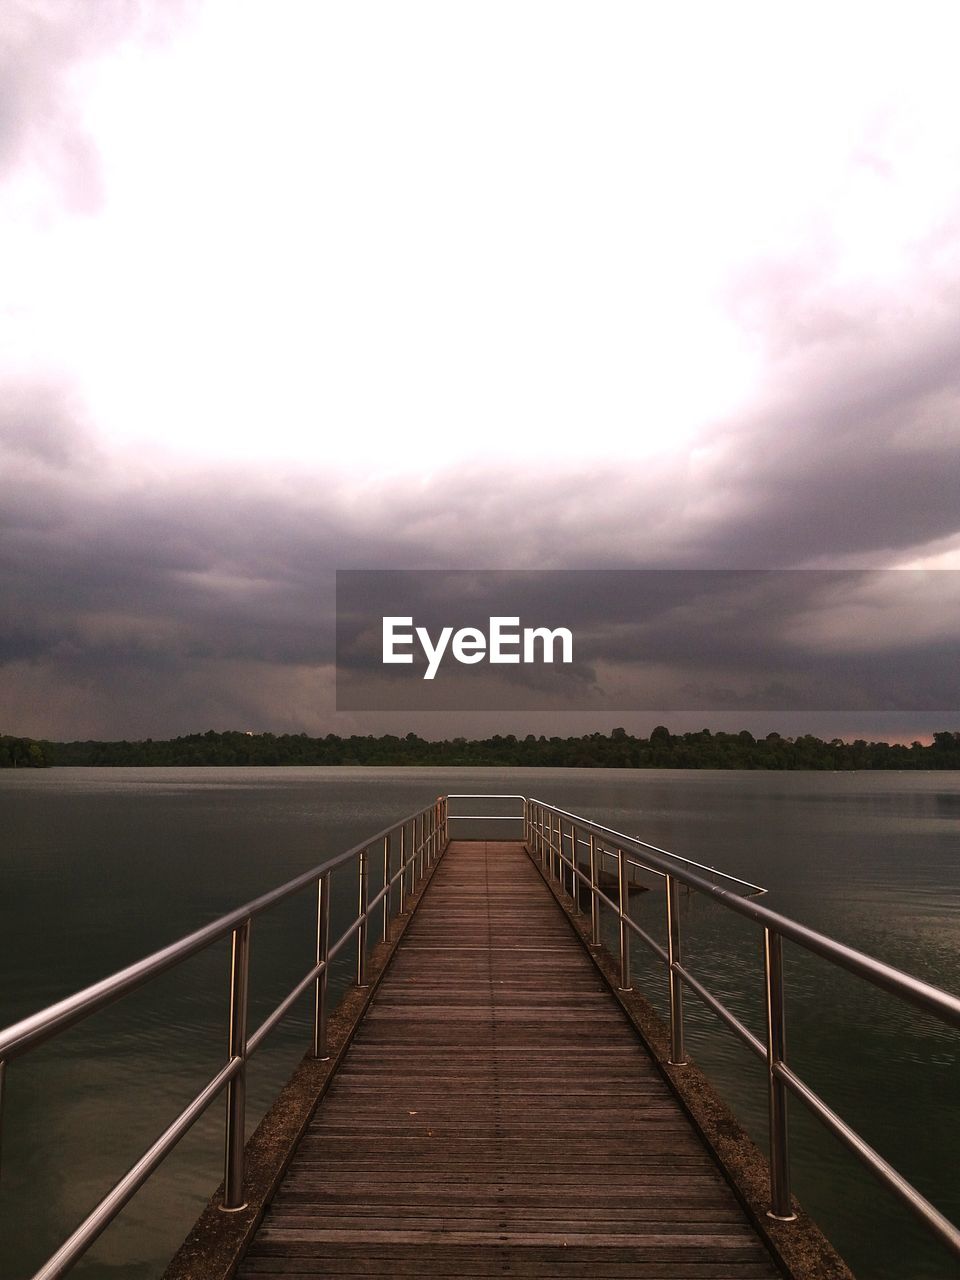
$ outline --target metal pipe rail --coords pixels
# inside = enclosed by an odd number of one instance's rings
[[[727,882],[739,885],[749,891],[750,895],[759,895],[768,892],[764,887],[722,871],[711,865],[700,863],[643,841],[637,836],[628,835],[553,806],[547,806],[555,813],[577,824],[578,828],[588,829],[601,839],[605,839],[619,849],[626,844],[670,860],[672,864],[707,872]],[[633,866],[641,867],[662,877],[670,873],[664,868],[637,862],[629,862]],[[530,804],[544,803],[532,798]],[[582,845],[589,842],[578,840]]]
[[[518,794],[500,793],[492,795],[488,793],[448,793],[445,798],[447,802],[458,800],[490,799],[503,800],[515,800],[520,801],[520,812],[513,814],[504,814],[448,813],[448,820],[480,820],[502,822],[526,822],[527,797]]]
[[[579,912],[582,884],[589,892],[592,946],[600,947],[600,908],[605,905],[613,914],[619,930],[620,990],[631,990],[630,935],[638,936],[667,969],[671,1065],[684,1066],[683,988],[687,987],[754,1053],[766,1063],[769,1120],[770,1216],[783,1221],[793,1221],[786,1098],[788,1089],[895,1194],[954,1255],[960,1257],[960,1230],[880,1155],[791,1069],[787,1063],[782,942],[785,938],[955,1028],[960,1028],[960,998],[798,923],[699,874],[702,869],[761,894],[764,889],[671,854],[534,798],[525,804],[524,839],[532,855],[538,858],[546,874],[569,892]],[[766,1042],[755,1036],[682,962],[677,886],[683,884],[763,927]],[[664,881],[667,948],[660,945],[629,915],[626,842],[644,849],[642,868],[661,874]],[[618,900],[611,899],[598,885],[598,858],[603,844],[618,866]],[[589,849],[588,872],[584,871],[577,851],[584,845]]]
[[[592,945],[601,944],[601,909],[606,906],[617,923],[621,989],[631,988],[630,940],[636,935],[665,966],[668,980],[671,1064],[684,1065],[683,988],[692,991],[766,1066],[770,1125],[771,1217],[792,1220],[786,1098],[789,1089],[955,1254],[960,1257],[960,1231],[817,1095],[787,1064],[782,942],[785,938],[953,1026],[960,1027],[960,999],[785,917],[749,897],[765,892],[760,886],[681,857],[537,799],[516,795],[450,794],[437,800],[346,851],[117,973],[0,1032],[0,1121],[7,1063],[228,935],[231,939],[230,1007],[227,1061],[32,1279],[51,1280],[64,1275],[151,1175],[212,1101],[226,1089],[224,1211],[243,1208],[245,1076],[246,1062],[302,996],[313,989],[312,1056],[327,1058],[327,989],[331,962],[355,937],[357,985],[365,985],[370,922],[377,917],[385,940],[392,916],[403,912],[406,896],[447,845],[450,820],[519,821],[525,843],[548,875],[569,890],[579,911],[584,887],[589,897]],[[766,1036],[762,1042],[683,964],[678,899],[681,884],[763,927]],[[247,1028],[250,931],[254,918],[287,898],[313,886],[317,895],[315,963],[252,1034]],[[663,880],[667,946],[663,946],[630,917],[628,867],[655,873]],[[354,861],[357,867],[357,913],[338,940],[330,940],[331,875]],[[450,813],[449,801],[480,799],[519,802],[513,814]],[[599,886],[603,858],[616,862],[618,884],[613,898]],[[370,870],[373,859],[382,857],[382,888],[370,897]],[[580,852],[588,852],[586,872]]]
[[[313,988],[312,1057],[327,1058],[327,988],[331,962],[355,935],[357,939],[356,985],[365,986],[369,923],[380,906],[382,939],[386,940],[391,917],[403,913],[406,896],[436,860],[447,843],[446,797],[441,797],[357,845],[101,981],[0,1031],[0,1123],[7,1066],[13,1060],[229,935],[231,940],[227,1061],[34,1275],[33,1280],[53,1280],[66,1274],[154,1172],[201,1115],[226,1090],[223,1211],[244,1209],[245,1077],[246,1063],[300,998]],[[317,893],[316,962],[252,1034],[247,1033],[250,939],[253,918],[311,886]],[[341,937],[331,945],[329,938],[332,872],[355,861],[358,869],[358,913]],[[382,848],[383,886],[372,898],[369,894],[369,855],[375,846]],[[397,870],[393,870],[394,843],[400,847]]]
[[[590,821],[589,826],[595,833],[601,833],[615,847],[622,847],[627,844],[662,855],[683,866],[710,872],[725,881],[739,885],[753,894],[762,894],[767,891],[763,887],[721,871],[714,867],[694,861],[672,852],[646,843],[639,838]],[[540,803],[518,794],[464,793],[451,793],[446,796],[447,801],[473,799],[517,800],[521,802],[521,812],[514,814],[465,813],[448,813],[448,820],[471,820],[505,822],[526,822],[526,807],[528,803]],[[552,811],[580,824],[585,824],[586,820],[565,810],[552,806]],[[628,858],[628,866],[650,871],[661,877],[666,873]],[[603,849],[603,856],[615,856],[611,850]],[[580,840],[580,844],[586,845],[588,841]]]

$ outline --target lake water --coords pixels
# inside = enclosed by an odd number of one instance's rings
[[[442,792],[523,792],[767,886],[767,905],[952,991],[960,990],[960,773],[792,774],[695,771],[292,769],[64,769],[0,772],[0,1027],[69,994],[355,843]],[[222,943],[9,1066],[0,1185],[0,1276],[27,1277],[223,1061],[225,1035],[228,949]],[[960,1220],[958,1034],[787,945],[788,1054],[801,1075],[952,1219]],[[898,1205],[808,1116],[791,1106],[795,1190],[864,1280],[946,1280],[957,1268]],[[156,1278],[221,1176],[222,1108],[216,1104],[76,1270],[78,1275],[140,1280]],[[685,955],[690,967],[754,1030],[763,1035],[760,931],[696,897],[683,900]],[[252,1027],[311,964],[312,905],[307,894],[258,921],[253,929]],[[687,993],[688,1046],[758,1140],[765,1143],[765,1097],[759,1064]],[[305,1007],[284,1024],[250,1064],[251,1129],[306,1048],[310,1028]],[[664,1010],[663,970],[635,944],[635,981]],[[635,899],[636,918],[663,938],[660,894]],[[353,888],[344,880],[338,887],[342,916]],[[350,961],[344,954],[335,979],[342,989]]]

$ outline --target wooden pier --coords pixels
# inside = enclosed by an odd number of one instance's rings
[[[454,842],[449,845],[236,1273],[243,1280],[273,1277],[539,1276],[676,1280],[758,1280],[783,1274],[520,842]]]

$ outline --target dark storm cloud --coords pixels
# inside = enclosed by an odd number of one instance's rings
[[[960,293],[948,274],[918,290],[924,305],[896,307],[834,288],[814,263],[804,260],[739,281],[731,304],[764,347],[765,379],[747,412],[707,433],[692,452],[637,462],[528,467],[494,463],[431,469],[391,481],[318,467],[294,475],[224,466],[186,472],[132,464],[104,451],[70,386],[55,381],[5,386],[0,401],[0,692],[2,720],[48,707],[52,734],[60,711],[75,726],[96,706],[122,723],[139,696],[146,709],[161,687],[182,728],[217,721],[319,725],[332,717],[333,571],[338,568],[782,568],[817,565],[886,566],[956,545],[960,530]],[[774,588],[747,628],[711,635],[670,613],[644,620],[644,647],[651,661],[698,663],[698,699],[750,697],[726,676],[747,669],[764,643],[794,617],[836,628],[837,600],[796,585]],[[638,638],[637,621],[585,581],[565,604],[582,635],[591,672],[604,681],[632,659]],[[893,706],[900,683],[929,705],[950,655],[937,635],[908,639],[900,657],[887,656]],[[836,649],[832,669],[839,686],[875,698],[853,653]],[[795,683],[775,672],[760,690],[765,699],[788,696]],[[927,689],[916,660],[925,653]]]
[[[756,259],[732,280],[722,301],[754,346],[759,370],[750,400],[736,416],[701,432],[692,448],[642,460],[555,463],[545,458],[448,466],[424,458],[422,474],[377,478],[377,457],[361,460],[369,441],[358,436],[354,471],[305,466],[297,475],[251,467],[171,468],[106,448],[73,385],[49,373],[33,383],[0,382],[0,729],[51,734],[177,731],[211,724],[316,729],[331,722],[335,568],[769,568],[889,565],[960,545],[960,289],[956,259],[960,214],[947,209],[885,282],[857,279],[826,212],[806,245],[779,260]],[[870,591],[851,573],[845,593],[860,609],[852,616],[812,579],[793,579],[743,603],[739,625],[710,630],[697,625],[696,609],[664,608],[641,619],[587,578],[561,602],[585,649],[585,679],[611,688],[636,657],[638,640],[676,696],[737,705],[795,697],[807,653],[827,651],[838,690],[867,704],[876,696],[848,634],[872,626]],[[39,175],[65,213],[88,216],[105,203],[100,158],[74,97],[98,59],[173,37],[196,7],[191,0],[10,0],[0,7],[0,182]],[[902,647],[888,646],[884,680],[893,703],[902,687],[928,706],[952,657],[948,641],[904,618]],[[11,324],[13,361],[22,347],[30,368],[84,366],[83,344],[67,334],[63,352],[33,353]],[[615,377],[642,379],[648,355],[629,328],[610,358]],[[755,693],[745,682],[773,639],[795,645],[791,670],[758,673]],[[45,333],[52,298],[38,287],[36,308],[15,297],[6,308]],[[610,453],[612,428],[586,399],[581,432]],[[884,173],[883,138],[865,147],[863,162]],[[569,267],[586,262],[586,240],[569,245]],[[546,580],[530,589],[535,606],[551,606]],[[697,380],[697,338],[692,337],[687,377]],[[28,207],[44,226],[50,211],[41,199]],[[235,275],[242,297],[253,253]],[[293,323],[277,309],[276,342]],[[51,306],[49,333],[66,323]],[[253,148],[249,179],[261,182]],[[488,375],[482,352],[474,373]]]
[[[955,536],[960,527],[960,282],[941,260],[947,243],[956,243],[957,227],[943,227],[915,252],[913,278],[900,294],[883,293],[831,283],[832,264],[820,256],[778,264],[756,263],[731,291],[730,309],[755,337],[764,354],[766,388],[750,413],[714,433],[714,455],[701,480],[716,493],[724,509],[697,549],[706,561],[715,538],[731,559],[742,564],[760,552],[769,562],[790,563],[854,556],[867,563]]]
[[[35,686],[54,708],[58,698],[97,704],[106,718],[159,698],[184,729],[211,723],[320,727],[331,720],[335,568],[557,567],[688,566],[704,524],[683,519],[683,509],[702,496],[676,470],[567,472],[531,481],[496,468],[469,474],[469,504],[463,503],[464,475],[438,474],[422,482],[359,487],[348,476],[331,472],[293,478],[214,469],[202,474],[127,472],[97,451],[65,391],[21,388],[0,418],[2,626],[0,632],[0,691],[5,724]],[[583,705],[591,685],[616,699],[641,651],[675,706],[809,706],[803,675],[809,652],[828,650],[837,706],[929,706],[935,703],[956,650],[936,628],[888,648],[881,671],[893,686],[880,689],[856,650],[829,644],[831,627],[845,644],[852,625],[834,615],[867,594],[863,607],[877,625],[863,575],[850,571],[838,577],[810,573],[761,575],[762,585],[727,591],[728,626],[702,626],[710,575],[703,575],[704,598],[662,599],[642,617],[628,594],[611,595],[600,574],[580,576],[575,590],[556,593],[547,574],[519,580],[517,607],[552,610],[550,622],[575,627],[585,664],[576,701]],[[714,517],[711,562],[762,562],[769,554],[769,521],[801,519],[766,507],[757,488],[752,526]],[[902,550],[917,548],[917,523],[893,511],[883,528],[899,530]],[[787,669],[769,669],[770,640],[794,645]],[[509,672],[511,678],[535,688],[538,674]],[[729,482],[750,484],[735,467]],[[856,471],[847,478],[849,491],[861,482]]]

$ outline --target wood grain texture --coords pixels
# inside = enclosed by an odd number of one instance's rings
[[[240,1280],[296,1277],[634,1277],[641,1280],[771,1280],[781,1274],[518,843],[454,842],[448,849],[350,1049],[302,1141],[239,1271]]]

